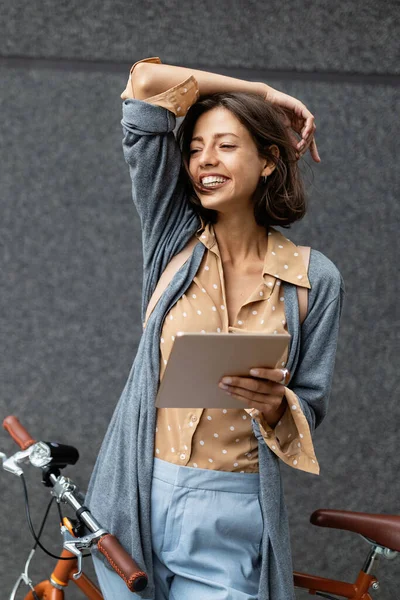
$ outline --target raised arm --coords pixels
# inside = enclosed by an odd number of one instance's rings
[[[136,65],[133,74],[133,86],[136,98],[141,99],[145,99],[157,95],[182,82],[192,76],[196,79],[198,86],[200,96],[221,92],[250,92],[259,94],[265,97],[269,88],[266,84],[238,79],[204,71],[152,62],[141,62]]]
[[[184,187],[180,179],[181,154],[173,133],[176,122],[173,112],[177,112],[176,94],[182,97],[182,105],[189,105],[196,100],[197,85],[194,78],[183,87],[179,85],[176,91],[164,94],[160,101],[145,102],[135,98],[132,88],[132,76],[136,68],[134,64],[126,89],[121,96],[124,100],[122,108],[123,148],[124,156],[129,168],[132,185],[132,197],[141,221],[143,256],[143,280],[142,313],[143,318],[150,298],[162,272],[173,257],[178,253],[200,225],[200,220],[190,203],[186,200]]]
[[[214,73],[177,66],[161,64],[158,58],[154,58],[136,65],[131,75],[133,92],[136,98],[149,101],[173,87],[193,76],[197,82],[200,96],[221,92],[250,92],[258,94],[285,111],[286,117],[286,125],[291,129],[293,144],[298,152],[299,156],[309,150],[314,161],[321,162],[314,137],[315,127],[315,118],[302,102],[261,82],[248,81],[225,76]],[[295,134],[301,136],[301,141]]]

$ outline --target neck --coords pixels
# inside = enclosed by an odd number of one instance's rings
[[[213,225],[223,265],[228,265],[234,268],[238,267],[246,269],[246,265],[250,268],[255,262],[264,261],[268,238],[265,228],[257,225],[253,214],[239,214],[237,213],[229,215],[219,213],[217,223]]]

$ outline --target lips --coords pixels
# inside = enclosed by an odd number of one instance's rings
[[[215,173],[208,173],[200,176],[199,179],[199,187],[203,190],[208,190],[206,191],[222,188],[230,179],[220,174]]]

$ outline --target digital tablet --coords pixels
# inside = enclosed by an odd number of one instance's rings
[[[192,333],[180,332],[176,336],[156,400],[156,407],[161,408],[246,408],[244,403],[230,396],[217,386],[223,376],[250,376],[249,369],[258,367],[271,368],[280,367],[283,357],[291,336],[286,334],[242,333]]]

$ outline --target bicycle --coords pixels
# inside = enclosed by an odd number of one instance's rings
[[[9,416],[4,420],[3,425],[22,450],[8,458],[0,452],[4,469],[24,479],[20,463],[27,462],[42,469],[44,485],[52,488],[51,492],[59,505],[65,503],[72,507],[76,516],[75,522],[60,515],[63,544],[63,551],[50,578],[34,586],[29,577],[28,569],[37,545],[41,546],[39,538],[48,512],[48,508],[38,536],[34,532],[27,509],[28,522],[35,541],[25,566],[11,593],[9,600],[13,600],[22,581],[31,588],[24,600],[64,600],[64,592],[70,582],[75,583],[89,600],[102,600],[103,596],[97,587],[82,571],[82,550],[90,548],[95,544],[132,591],[142,591],[147,585],[147,576],[122,547],[116,538],[102,528],[79,499],[79,490],[71,479],[61,476],[60,470],[68,464],[75,464],[79,456],[75,448],[50,442],[36,442],[21,425],[16,417]],[[381,557],[392,560],[400,553],[400,515],[371,514],[346,511],[320,509],[311,513],[310,522],[315,525],[351,531],[360,535],[372,546],[355,582],[351,583],[298,572],[293,573],[295,587],[305,589],[311,594],[331,600],[342,598],[350,600],[373,600],[368,590],[379,590],[379,582],[372,572]],[[90,535],[83,535],[83,527],[90,531]]]

